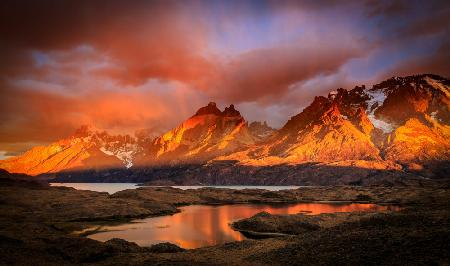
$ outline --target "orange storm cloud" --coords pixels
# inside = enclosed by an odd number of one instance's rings
[[[363,67],[356,67],[369,73],[373,66],[369,63],[371,56],[378,60],[375,50],[386,45],[390,49],[405,46],[399,39],[410,40],[418,35],[441,34],[449,10],[439,9],[434,20],[421,19],[428,22],[431,33],[422,29],[418,32],[402,28],[394,29],[396,34],[372,28],[362,22],[375,17],[388,28],[392,20],[389,16],[398,16],[406,12],[403,7],[380,4],[362,4],[357,1],[349,1],[344,4],[329,0],[324,6],[307,1],[296,1],[257,3],[244,1],[216,3],[205,1],[110,1],[46,1],[9,0],[0,2],[0,151],[12,151],[15,142],[19,152],[26,143],[49,142],[68,135],[83,123],[124,133],[147,127],[160,132],[174,126],[210,101],[217,101],[221,105],[233,103],[248,111],[243,116],[262,119],[258,114],[272,114],[274,109],[284,113],[275,114],[277,125],[281,125],[288,116],[296,113],[315,95],[324,93],[338,84],[354,84],[352,74],[346,67],[359,58]],[[437,43],[439,56],[410,56],[408,65],[397,64],[390,67],[400,73],[420,70],[426,65],[440,73],[448,71],[448,37]],[[365,18],[360,24],[347,19],[350,9],[355,18]]]

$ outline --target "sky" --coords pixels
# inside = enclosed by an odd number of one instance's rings
[[[331,90],[342,87],[348,89],[364,84],[370,86],[390,77],[426,73],[450,77],[450,4],[446,1],[400,1],[346,0],[252,1],[238,0],[182,1],[52,0],[2,0],[0,4],[0,159],[19,154],[33,146],[46,144],[68,136],[82,125],[90,125],[116,133],[131,133],[144,129],[156,135],[173,127],[213,100],[222,108],[233,103],[247,121],[266,121],[273,127],[280,127],[292,116],[298,113],[311,102],[314,96],[325,95]]]

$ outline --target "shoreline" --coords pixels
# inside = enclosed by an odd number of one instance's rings
[[[145,187],[121,191],[113,194],[80,190],[64,187],[54,187],[11,178],[0,178],[0,208],[2,215],[0,219],[0,251],[6,264],[79,264],[92,263],[104,265],[118,265],[155,264],[168,265],[176,263],[185,264],[246,264],[249,257],[254,258],[255,264],[288,264],[289,260],[304,261],[318,244],[322,252],[316,259],[325,262],[334,258],[334,250],[344,249],[346,253],[356,257],[360,248],[380,250],[395,250],[398,254],[397,259],[401,258],[408,262],[420,256],[428,262],[435,257],[448,262],[442,249],[446,245],[444,240],[450,236],[448,226],[450,219],[450,191],[448,185],[376,187],[352,187],[348,186],[326,187],[313,187],[283,191],[249,190],[239,190],[208,188],[193,190],[185,190],[167,187]],[[141,218],[176,214],[181,206],[194,205],[251,204],[271,204],[314,203],[361,203],[393,205],[401,207],[400,211],[362,219],[358,222],[347,221],[335,227],[320,229],[297,236],[286,236],[257,240],[247,240],[193,249],[186,251],[164,243],[161,249],[142,247],[124,240],[112,240],[103,242],[69,234],[77,230],[82,230],[100,224],[110,224],[118,221],[122,223]],[[380,248],[377,244],[379,240],[389,235],[389,239],[397,239],[397,246],[391,246],[390,241]],[[414,256],[405,257],[408,244],[418,246]],[[358,248],[353,250],[344,248],[351,243],[359,243]],[[374,261],[379,261],[378,252],[368,256]],[[415,241],[411,242],[404,234],[414,234]],[[301,253],[289,249],[302,245]],[[294,257],[283,257],[286,251]],[[31,255],[23,258],[24,252]],[[426,239],[434,239],[429,244]],[[421,238],[425,242],[416,242]],[[169,254],[167,250],[175,251]]]

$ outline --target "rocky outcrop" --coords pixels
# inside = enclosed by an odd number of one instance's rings
[[[219,108],[218,109],[215,102],[210,102],[207,106],[203,107],[202,107],[196,112],[194,116],[211,115],[213,115],[220,116],[222,113]]]
[[[377,162],[405,171],[413,170],[417,173],[430,177],[439,177],[449,170],[446,166],[450,160],[449,124],[450,110],[450,82],[446,79],[433,75],[420,75],[401,78],[395,77],[369,88],[362,86],[349,90],[339,89],[329,93],[328,97],[317,96],[313,102],[300,113],[292,118],[268,140],[242,151],[217,158],[225,160],[235,160],[245,165],[264,166],[286,163],[293,164],[312,162],[342,162],[350,160],[367,161],[367,165]]]
[[[143,166],[150,165],[200,162],[204,162],[217,156],[226,154],[243,149],[255,143],[258,138],[251,134],[246,121],[236,109],[231,105],[221,112],[217,107],[213,102],[201,108],[190,118],[177,127],[167,132],[160,137],[156,138],[148,150],[144,150],[145,155],[136,160],[136,164]]]
[[[283,215],[285,216],[277,215],[273,215],[267,212],[261,212],[248,218],[233,222],[232,228],[245,234],[256,237],[261,236],[277,236],[277,234],[283,234],[294,235],[317,230],[321,227],[315,223],[307,216],[303,214],[297,215]]]
[[[379,211],[365,211],[361,212],[347,212],[325,213],[313,215],[309,215],[308,213],[301,213],[289,215],[273,215],[266,212],[262,212],[248,218],[237,221],[232,224],[232,228],[254,238],[270,237],[277,236],[284,234],[291,235],[297,235],[315,231],[325,228],[330,228],[335,227],[343,223],[355,222],[379,215],[386,215]],[[383,212],[389,212],[388,210]]]
[[[148,251],[154,253],[175,253],[184,251],[186,250],[172,243],[168,242],[163,242],[165,243],[160,243],[152,245],[151,247],[147,248]]]
[[[249,124],[249,129],[252,135],[259,139],[260,140],[264,140],[268,138],[271,135],[276,132],[276,130],[268,125],[266,121],[262,122],[255,121]]]

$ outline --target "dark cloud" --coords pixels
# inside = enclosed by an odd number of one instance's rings
[[[375,16],[395,16],[400,15],[408,10],[409,6],[408,1],[402,0],[367,0],[365,3],[367,9],[366,11],[368,16],[372,17]]]
[[[449,78],[450,76],[450,40],[447,34],[447,37],[440,46],[436,50],[432,51],[425,55],[409,58],[393,66],[383,73],[383,77],[390,77],[394,75],[398,76],[402,76],[416,74],[426,73],[437,74]]]
[[[450,29],[450,7],[446,7],[448,8],[437,9],[433,12],[433,16],[428,16],[420,18],[415,21],[413,21],[404,27],[400,30],[399,35],[403,37],[420,37],[428,35],[439,34],[443,33],[448,36]]]
[[[31,50],[47,51],[72,49],[77,46],[87,44],[108,55],[118,64],[105,69],[100,73],[111,76],[125,83],[142,83],[149,78],[175,79],[189,82],[193,82],[206,73],[213,67],[199,52],[204,50],[205,26],[191,16],[195,13],[195,4],[191,13],[187,13],[181,2],[163,1],[134,1],[130,4],[124,1],[2,1],[0,9],[0,32],[2,48],[2,57],[8,58],[1,66],[9,76],[16,71],[22,70],[22,65],[30,66],[30,62],[21,58]]]
[[[309,103],[314,96],[339,87],[351,88],[362,81],[361,75],[374,78],[429,72],[449,76],[449,26],[450,8],[447,1],[311,1],[152,1],[30,0],[6,0],[0,2],[0,123],[0,150],[22,149],[33,143],[47,142],[66,136],[81,124],[93,123],[100,127],[115,129],[152,128],[156,131],[172,126],[189,116],[200,106],[211,100],[218,100],[220,104],[236,103],[252,120],[269,119],[271,123],[278,126]],[[392,62],[376,58],[372,55],[402,54],[402,59]],[[368,73],[359,74],[361,65],[366,67]],[[226,47],[229,42],[236,50]],[[220,45],[225,51],[215,50]]]
[[[221,97],[233,101],[257,101],[271,97],[272,101],[281,96],[286,94],[290,85],[313,78],[319,75],[334,73],[344,64],[351,59],[362,55],[370,49],[364,46],[364,41],[357,42],[356,40],[334,39],[323,36],[320,43],[300,43],[293,45],[268,49],[260,49],[249,52],[238,57],[225,66],[225,69],[221,75],[221,83],[219,83],[220,93],[217,97]]]

